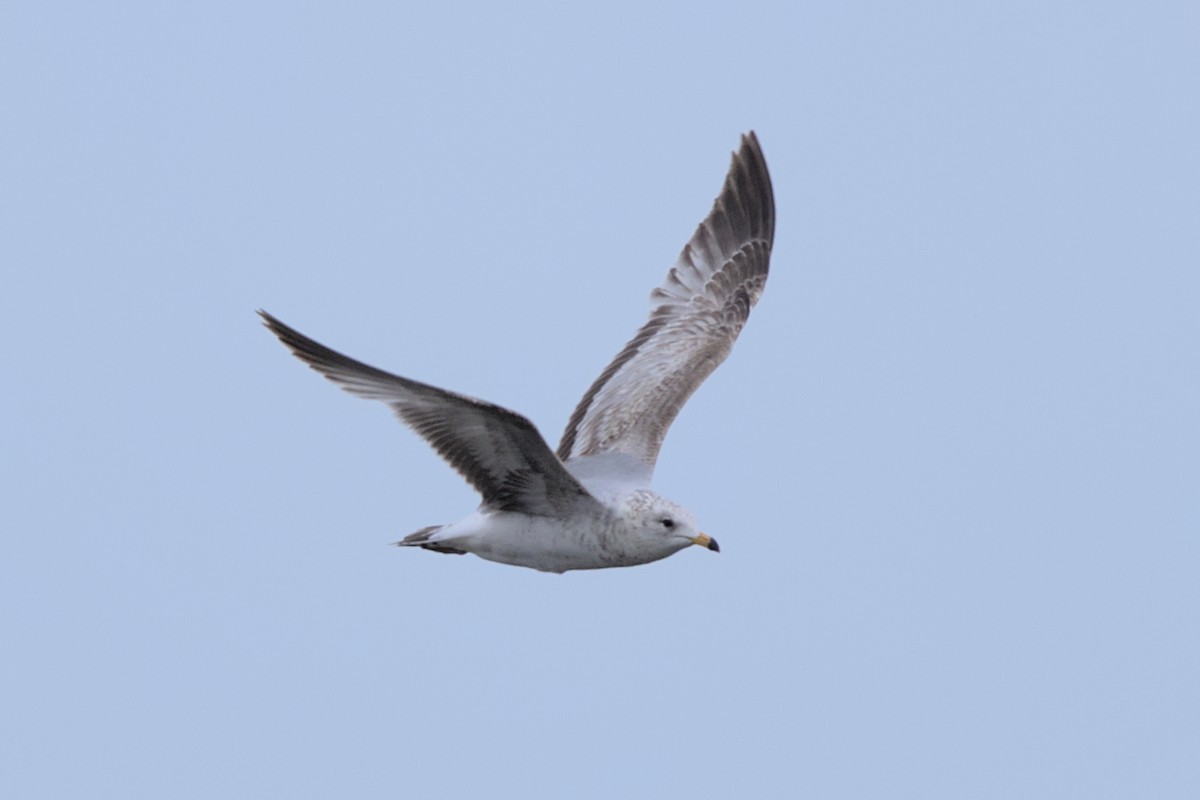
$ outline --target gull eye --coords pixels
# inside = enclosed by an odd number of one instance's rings
[[[669,517],[666,517],[661,520],[661,524],[668,529],[672,529],[675,525],[674,520]]]

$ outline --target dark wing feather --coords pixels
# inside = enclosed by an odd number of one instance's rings
[[[743,136],[721,191],[708,217],[701,223],[663,282],[651,295],[654,306],[649,319],[587,391],[571,417],[557,452],[561,460],[616,451],[633,456],[652,469],[668,428],[692,392],[725,360],[765,285],[774,230],[774,200],[769,174],[754,132]]]
[[[302,361],[344,389],[358,396],[385,402],[481,493],[485,508],[545,516],[561,516],[577,508],[580,502],[595,502],[575,478],[570,475],[528,419],[505,408],[397,376],[351,359],[301,334],[264,311],[258,311],[267,327]]]

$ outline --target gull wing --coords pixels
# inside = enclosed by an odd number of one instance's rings
[[[505,408],[394,375],[349,358],[301,334],[264,311],[259,311],[264,323],[300,360],[350,393],[389,404],[403,422],[415,430],[482,495],[485,509],[511,511],[540,516],[563,516],[578,509],[580,504],[598,502],[570,475],[529,420]]]
[[[742,136],[721,192],[707,218],[700,224],[662,284],[651,293],[653,308],[648,320],[591,386],[571,416],[557,452],[561,460],[618,452],[633,457],[652,470],[667,430],[688,398],[727,356],[765,286],[774,230],[774,201],[769,173],[754,132]]]

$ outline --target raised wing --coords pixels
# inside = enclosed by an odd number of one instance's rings
[[[258,311],[266,325],[299,359],[344,389],[363,398],[383,401],[392,407],[402,421],[414,429],[482,495],[484,508],[545,516],[560,516],[577,509],[581,503],[597,503],[565,468],[528,419],[504,408],[400,377],[351,359],[301,334],[264,311]]]
[[[561,460],[606,453],[630,454],[652,470],[667,430],[688,398],[727,356],[765,286],[774,230],[774,199],[769,174],[755,133],[742,136],[721,192],[707,218],[700,224],[661,286],[652,292],[653,309],[649,319],[591,386],[571,416],[557,452]]]

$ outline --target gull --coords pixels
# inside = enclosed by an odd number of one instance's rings
[[[687,399],[727,356],[765,286],[774,230],[774,199],[769,174],[755,133],[743,135],[719,195],[660,286],[652,291],[650,317],[593,383],[572,413],[556,453],[527,418],[506,408],[395,375],[355,360],[314,341],[260,309],[265,326],[304,363],[350,393],[388,404],[402,421],[422,437],[481,494],[478,510],[457,522],[421,528],[395,544],[450,554],[472,553],[487,560],[550,572],[632,566],[660,560],[694,544],[719,552],[717,541],[701,531],[689,510],[649,489],[652,474],[665,434]]]

